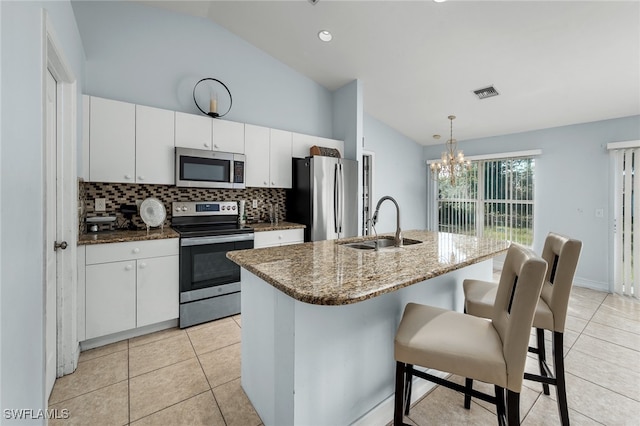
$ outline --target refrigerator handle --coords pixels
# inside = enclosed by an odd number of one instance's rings
[[[342,229],[344,217],[344,198],[345,194],[344,187],[344,173],[343,168],[341,163],[340,166],[340,204],[339,221],[340,219],[339,228],[339,233],[341,233],[342,235],[343,230]]]
[[[336,164],[334,171],[334,185],[333,189],[334,203],[333,207],[334,219],[334,231],[337,235],[338,231],[338,210],[339,188],[338,164]]]

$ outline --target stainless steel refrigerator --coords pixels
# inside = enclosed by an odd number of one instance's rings
[[[358,232],[357,217],[358,161],[319,156],[314,156],[302,159],[294,158],[293,163],[292,189],[287,192],[287,221],[305,224],[305,241],[317,241],[356,236]]]

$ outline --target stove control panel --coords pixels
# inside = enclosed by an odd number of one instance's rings
[[[238,202],[209,201],[207,202],[173,202],[172,204],[173,216],[177,217],[184,216],[202,216],[225,215],[238,215]]]

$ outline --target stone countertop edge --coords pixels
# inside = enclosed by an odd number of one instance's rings
[[[175,238],[179,238],[179,234],[170,227],[165,227],[162,231],[157,228],[153,229],[148,232],[145,230],[121,230],[98,233],[83,233],[78,236],[78,245],[83,245],[102,244],[124,242],[162,239]],[[277,224],[263,223],[249,224],[254,230],[254,232],[273,231],[293,229],[304,229],[306,225],[288,222],[281,222]]]
[[[86,245],[101,244],[125,242],[138,241],[179,238],[179,234],[170,227],[166,227],[161,230],[157,228],[149,230],[121,230],[99,233],[84,233],[79,235],[78,241],[78,245]]]
[[[508,250],[509,242],[454,234],[415,230],[403,232],[404,237],[423,241],[424,243],[378,251],[365,251],[344,247],[345,243],[370,239],[374,237],[359,237],[346,239],[314,242],[275,247],[228,252],[227,257],[234,262],[296,300],[314,305],[347,305],[370,299],[455,270],[490,259]]]

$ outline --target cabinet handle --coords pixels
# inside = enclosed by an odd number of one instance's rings
[[[134,248],[133,251],[133,253],[139,253],[140,251],[140,249],[138,248]]]
[[[142,263],[139,265],[141,269],[143,269],[147,266],[146,263]]]
[[[265,181],[263,182],[265,186],[269,184],[267,183],[269,182]]]
[[[278,239],[282,239],[282,235],[278,235]]]
[[[133,266],[132,268],[132,265],[129,264],[125,266],[125,270],[129,271],[132,270]]]
[[[203,147],[209,148],[209,144],[207,143],[202,144],[205,146]]]
[[[217,149],[220,147],[216,144],[214,144],[214,148]]]
[[[272,184],[270,185],[275,186],[275,183],[273,182],[270,183]]]
[[[144,180],[144,176],[138,176],[139,181],[140,180]]]
[[[132,176],[128,174],[123,177],[128,180],[132,179]]]

